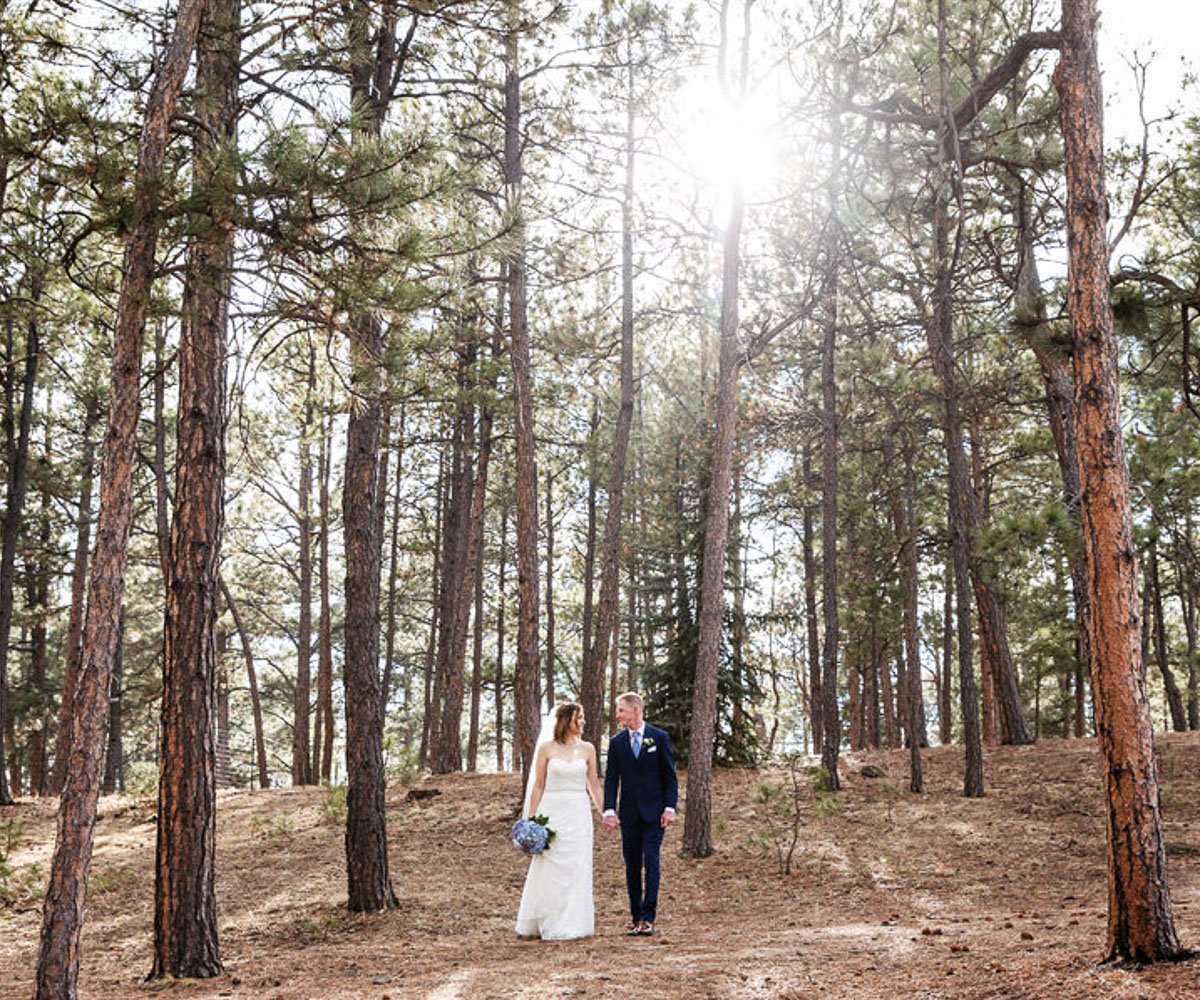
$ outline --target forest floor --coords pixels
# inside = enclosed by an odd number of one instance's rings
[[[660,998],[1067,998],[1071,1000],[1200,997],[1200,959],[1141,969],[1104,965],[1106,893],[1103,805],[1095,740],[986,750],[986,798],[961,798],[962,748],[931,749],[923,755],[927,793],[908,794],[905,752],[854,754],[842,759],[843,790],[834,804],[820,804],[804,774],[800,837],[790,874],[782,876],[774,848],[755,839],[771,825],[754,793],[760,782],[784,782],[786,771],[718,771],[714,791],[714,856],[690,861],[678,856],[682,822],[667,833],[659,922],[653,938],[627,938],[619,840],[596,829],[596,937],[555,943],[516,939],[513,926],[527,862],[507,839],[520,784],[514,775],[425,776],[417,785],[441,794],[411,801],[404,786],[388,789],[390,862],[399,908],[376,916],[346,911],[340,803],[324,788],[220,793],[217,886],[224,976],[206,981],[142,982],[150,966],[155,825],[153,800],[118,796],[102,799],[83,948],[80,996],[86,1000],[126,998],[365,998],[545,998],[567,996]],[[0,907],[0,997],[28,999],[32,990],[43,886],[54,839],[55,801],[23,800],[0,811],[0,830],[9,834],[9,872],[0,883],[10,901]],[[1173,906],[1180,941],[1200,948],[1200,733],[1158,738]],[[884,770],[884,777],[861,776],[868,762]]]

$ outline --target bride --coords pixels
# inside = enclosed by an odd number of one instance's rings
[[[530,773],[522,816],[546,815],[549,828],[557,833],[551,847],[531,858],[516,923],[517,935],[555,941],[590,936],[594,933],[593,884],[593,820],[588,798],[599,812],[603,804],[594,746],[581,738],[585,717],[580,704],[565,702],[545,721]],[[552,737],[548,728],[553,721]]]

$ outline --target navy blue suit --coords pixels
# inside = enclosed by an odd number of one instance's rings
[[[660,849],[664,832],[660,820],[665,808],[677,808],[678,786],[669,734],[662,730],[645,723],[643,739],[638,758],[633,753],[629,729],[610,737],[605,778],[604,810],[615,810],[619,818],[632,920],[637,921],[655,921],[660,874]]]

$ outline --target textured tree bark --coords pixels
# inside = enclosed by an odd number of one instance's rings
[[[685,856],[706,857],[712,854],[712,780],[716,722],[716,697],[724,598],[724,590],[737,407],[740,242],[746,204],[740,186],[735,183],[724,234],[718,377],[712,412],[712,446],[704,511],[704,530],[697,649],[688,760],[688,784],[682,850]]]
[[[492,444],[493,407],[481,406],[477,433],[467,440],[475,442],[475,464],[473,481],[462,483],[466,505],[458,528],[462,537],[454,586],[458,592],[450,608],[451,616],[444,666],[448,682],[442,711],[441,726],[442,746],[433,756],[432,764],[435,774],[458,770],[462,765],[460,731],[463,702],[463,674],[470,608],[482,571],[483,535],[486,496]],[[472,377],[469,389],[477,390],[477,381]],[[499,354],[499,347],[493,342],[493,357]],[[473,674],[473,707],[477,703]],[[468,462],[465,474],[468,480],[472,473]],[[468,362],[474,363],[474,350],[469,353]],[[470,420],[473,409],[468,409],[466,420]],[[494,380],[489,387],[495,389]]]
[[[1109,290],[1101,84],[1096,39],[1096,0],[1064,0],[1062,8],[1062,56],[1054,78],[1060,95],[1066,181],[1066,213],[1068,244],[1068,305],[1073,343],[1074,413],[1081,478],[1081,513],[1088,584],[1093,689],[1098,737],[1105,769],[1108,882],[1107,957],[1148,963],[1181,956],[1171,911],[1150,716],[1139,644],[1136,561],[1127,463],[1120,419],[1118,355]]]
[[[981,798],[984,793],[983,765],[978,698],[973,658],[974,640],[971,617],[970,513],[973,496],[963,444],[961,405],[955,367],[951,302],[951,286],[953,274],[952,229],[950,202],[957,160],[955,153],[957,144],[949,112],[949,70],[947,60],[947,17],[945,0],[938,0],[938,39],[943,125],[938,137],[941,150],[933,209],[935,289],[933,321],[926,325],[934,371],[942,388],[944,415],[943,431],[949,478],[948,516],[953,564],[963,738],[966,750],[964,796]]]
[[[438,642],[443,614],[442,581],[445,571],[445,554],[443,546],[443,538],[447,530],[448,463],[445,448],[439,456],[439,468],[435,493],[435,519],[433,545],[433,564],[431,578],[431,610],[429,630],[425,653],[425,667],[423,681],[423,699],[422,732],[419,751],[419,762],[422,769],[429,763],[431,739],[439,719],[435,681]]]
[[[904,606],[904,667],[906,696],[903,701],[910,756],[910,790],[916,793],[923,792],[923,777],[920,749],[928,744],[921,671],[919,636],[919,563],[916,503],[916,478],[911,447],[905,447],[905,484],[900,516],[903,529],[903,551],[901,557],[901,584]]]
[[[383,739],[384,710],[379,665],[380,641],[380,582],[382,557],[380,459],[385,420],[383,396],[384,332],[382,321],[369,305],[357,304],[348,319],[351,394],[342,503],[345,556],[345,644],[344,665],[347,771],[347,821],[345,837],[349,910],[372,913],[397,905],[390,880],[387,849]],[[387,6],[378,12],[379,24],[372,23],[376,8],[360,0],[348,11],[349,68],[352,144],[373,144],[380,137],[407,50],[395,45],[396,10]]]
[[[506,594],[508,559],[508,537],[509,507],[505,501],[501,514],[497,585],[496,636],[496,667],[494,681],[494,704],[495,710],[494,729],[497,771],[503,771],[505,766],[504,711],[504,677],[506,629]]]
[[[528,773],[539,728],[538,695],[538,632],[539,592],[537,546],[537,499],[530,344],[527,310],[525,231],[522,197],[521,110],[518,36],[514,28],[506,37],[504,178],[507,204],[513,219],[512,248],[507,258],[509,270],[510,337],[513,374],[515,445],[516,536],[518,587],[517,659],[514,683],[515,734],[523,775]]]
[[[554,601],[554,544],[553,471],[548,471],[545,476],[546,490],[546,511],[545,534],[546,541],[545,614],[544,693],[547,712],[552,710],[555,702],[555,693],[556,623]]]
[[[407,440],[406,432],[407,422],[406,406],[401,404],[395,442],[390,446],[395,452],[396,467],[393,479],[389,560],[384,641],[384,658],[381,691],[385,714],[390,703],[394,679],[395,653],[399,591],[401,503],[403,494],[404,468],[403,461]]]
[[[153,396],[153,449],[152,468],[155,486],[154,490],[156,537],[157,549],[164,593],[167,589],[170,572],[170,489],[168,484],[166,447],[167,433],[165,414],[166,392],[166,372],[169,365],[166,355],[165,323],[161,318],[155,325],[154,343]]]
[[[230,696],[228,672],[226,662],[229,634],[227,627],[219,626],[216,633],[216,647],[217,667],[216,690],[215,755],[215,781],[218,791],[232,787],[230,764]],[[223,594],[224,590],[223,583],[221,589]]]
[[[460,770],[462,763],[460,728],[463,700],[463,661],[470,603],[473,596],[473,565],[470,561],[471,518],[474,507],[474,479],[471,454],[474,448],[474,406],[472,402],[476,343],[461,344],[457,375],[459,397],[451,447],[451,465],[445,504],[438,639],[430,710],[429,767],[436,775]]]
[[[33,619],[29,627],[30,657],[28,674],[29,684],[34,696],[42,706],[38,725],[29,736],[29,757],[30,793],[39,797],[48,794],[49,775],[47,765],[48,739],[51,723],[48,692],[46,688],[49,657],[47,641],[47,612],[50,598],[51,550],[50,496],[49,483],[44,479],[41,486],[37,534],[40,552],[36,560],[28,564],[26,586],[27,600]],[[48,395],[45,406],[47,417],[44,426],[44,445],[42,461],[47,469],[51,467],[52,457],[51,440],[55,425],[50,415],[50,400]]]
[[[313,783],[312,748],[310,733],[311,656],[313,645],[312,612],[313,585],[312,528],[311,510],[313,469],[311,442],[314,414],[313,397],[315,390],[315,348],[310,343],[307,386],[299,437],[299,473],[297,505],[299,600],[297,631],[297,670],[293,702],[293,729],[291,779],[294,787]]]
[[[938,28],[940,95],[938,119],[922,122],[936,131],[939,159],[934,196],[934,321],[926,326],[931,352],[944,399],[945,441],[950,483],[951,533],[956,558],[965,557],[968,589],[973,589],[978,613],[983,663],[992,664],[1004,742],[1020,744],[1032,742],[1021,703],[1017,675],[1007,643],[1006,626],[1002,610],[975,541],[979,523],[976,499],[971,484],[963,442],[961,395],[955,371],[953,320],[951,303],[953,270],[957,251],[952,249],[951,196],[959,179],[958,130],[966,126],[1014,74],[1031,50],[1057,46],[1056,33],[1032,33],[1019,38],[1007,55],[956,108],[950,108],[946,3],[938,0]],[[982,752],[976,753],[968,743],[968,771],[977,770],[979,774],[966,780],[978,790],[967,794],[982,794]],[[972,666],[969,690],[962,691],[963,698],[975,698],[974,722],[964,721],[964,739],[974,738],[965,730],[978,725],[978,696]],[[959,615],[969,615],[969,599],[958,594]],[[967,659],[959,647],[960,672]],[[959,636],[965,636],[960,622]]]
[[[814,519],[815,508],[812,504],[804,506],[802,543],[803,551],[805,608],[809,691],[808,699],[813,753],[822,757],[824,732],[823,713],[822,663],[820,651],[816,589],[817,573],[814,546]],[[806,443],[803,458],[804,479],[806,484],[811,482],[811,447]]]
[[[1173,731],[1186,732],[1188,727],[1186,711],[1182,693],[1171,666],[1167,646],[1163,596],[1159,566],[1157,542],[1151,539],[1149,551],[1149,563],[1145,584],[1151,607],[1153,644],[1155,659],[1163,678],[1164,687]]]
[[[600,424],[600,397],[598,393],[593,398],[588,441],[588,449],[585,535],[582,574],[583,591],[581,628],[583,653],[579,693],[586,720],[583,737],[598,746],[601,732],[601,722],[593,718],[603,702],[604,678],[595,676],[590,654],[594,639],[596,583],[595,574],[598,530],[597,495],[599,491],[597,442]]]
[[[712,439],[707,489],[703,505],[703,545],[700,590],[698,601],[698,635],[688,760],[688,787],[682,850],[685,856],[706,857],[712,854],[712,778],[716,728],[716,697],[723,612],[737,411],[737,388],[740,359],[739,343],[739,282],[741,258],[741,236],[745,213],[745,200],[739,177],[733,179],[722,247],[722,279],[717,381],[711,416]],[[728,40],[728,1],[722,5],[719,75],[729,97],[742,98],[746,92],[749,68],[751,0],[744,0],[739,66],[732,74],[726,67]]]
[[[220,599],[219,563],[224,520],[226,339],[235,234],[234,193],[236,170],[225,147],[237,144],[240,0],[208,0],[198,40],[195,115],[202,125],[193,158],[193,191],[206,202],[207,216],[199,220],[189,244],[183,295],[183,320],[179,349],[179,395],[176,434],[176,477],[167,581],[156,862],[154,961],[148,978],[177,977],[206,978],[221,974],[215,893],[217,656],[216,629]]]
[[[1018,199],[1016,214],[1020,252],[1014,310],[1015,321],[1025,332],[1026,339],[1038,362],[1046,392],[1047,414],[1063,484],[1062,499],[1073,525],[1079,530],[1080,474],[1073,416],[1073,391],[1069,342],[1060,342],[1050,324],[1037,266],[1032,230],[1028,218],[1028,210],[1023,193]],[[1076,625],[1076,673],[1079,680],[1091,667],[1090,633],[1087,625],[1088,593],[1086,569],[1081,545],[1067,547]],[[1083,685],[1078,683],[1075,709],[1076,735],[1083,736]]]
[[[195,47],[204,0],[180,0],[171,40],[162,58],[148,98],[138,152],[131,221],[126,246],[114,334],[108,429],[103,448],[96,551],[93,562],[80,677],[76,690],[69,765],[60,803],[56,844],[45,902],[36,983],[37,1000],[67,1000],[76,996],[80,942],[104,752],[110,679],[119,636],[119,618],[132,513],[132,480],[140,399],[139,395],[145,314],[153,279],[163,161],[176,101]]]
[[[838,438],[836,360],[839,286],[840,280],[840,234],[837,207],[836,177],[840,176],[842,124],[840,113],[833,113],[830,123],[831,180],[826,194],[827,228],[824,241],[825,267],[821,296],[821,312],[823,328],[821,359],[822,412],[822,462],[821,485],[822,507],[822,615],[823,619],[821,688],[823,733],[821,754],[824,786],[832,792],[841,788],[838,771],[841,737],[837,684],[840,631],[838,596],[837,520],[838,512]],[[857,732],[856,720],[851,708],[851,730]]]
[[[627,460],[634,408],[633,358],[634,342],[634,283],[633,220],[635,189],[636,141],[635,64],[632,56],[632,24],[627,38],[626,81],[625,177],[622,204],[620,401],[609,464],[599,600],[592,632],[592,646],[586,646],[583,667],[583,706],[587,720],[584,738],[599,746],[603,723],[603,686],[609,639],[616,623],[621,567],[621,533]]]
[[[383,724],[379,669],[379,601],[381,547],[375,514],[381,417],[379,386],[383,341],[379,320],[371,315],[358,315],[351,321],[352,389],[356,397],[348,419],[346,471],[343,492],[343,527],[345,539],[345,656],[347,784],[347,825],[345,839],[349,904],[351,911],[375,912],[397,905],[388,870],[385,801],[386,781],[383,762],[382,733]]]
[[[466,769],[470,772],[477,771],[481,716],[481,702],[483,690],[483,634],[484,612],[483,563],[482,545],[477,557],[475,579],[474,607],[472,621],[472,652],[471,695]]]
[[[64,654],[64,674],[54,760],[48,791],[51,795],[60,793],[65,779],[72,719],[74,712],[74,695],[79,675],[85,605],[85,597],[92,519],[92,496],[95,446],[92,433],[100,415],[99,403],[93,398],[88,400],[85,412],[81,463],[80,494],[76,524],[76,538],[72,574],[71,598]]]
[[[220,581],[221,590],[237,631],[245,665],[251,701],[257,771],[260,789],[270,787],[269,772],[265,744],[262,707],[257,680],[257,674],[250,640],[238,607],[222,577]]]
[[[6,738],[11,738],[12,726],[8,703],[8,661],[14,600],[15,563],[18,539],[23,519],[35,389],[41,351],[38,321],[36,311],[26,325],[26,332],[21,401],[15,440],[11,423],[12,407],[7,405],[5,419],[10,455],[7,463],[6,502],[0,538],[0,805],[12,804],[8,781]],[[35,308],[41,298],[43,281],[39,272],[30,278],[29,297]]]
[[[327,784],[331,779],[335,727],[332,694],[333,678],[331,577],[330,572],[330,539],[332,518],[329,489],[331,471],[332,417],[323,422],[321,449],[318,464],[318,513],[320,524],[318,547],[319,590],[318,645],[318,688],[316,709],[317,723],[314,727],[313,770]],[[315,739],[318,731],[322,739]]]
[[[113,665],[109,695],[107,745],[102,788],[105,793],[121,792],[125,791],[124,768],[124,756],[122,731],[123,674],[124,626],[124,612],[120,615],[118,643]]]

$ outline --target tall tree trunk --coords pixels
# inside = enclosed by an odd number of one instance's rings
[[[847,680],[847,735],[851,751],[856,752],[862,749],[863,742],[862,731],[862,697],[860,685],[861,675],[857,643],[852,640],[848,645],[845,661]]]
[[[477,559],[475,577],[474,609],[472,619],[472,658],[471,691],[467,759],[466,769],[470,772],[477,771],[481,715],[481,704],[483,689],[483,634],[484,612],[483,561],[483,550],[481,545]]]
[[[954,642],[956,631],[954,611],[955,591],[955,582],[952,552],[948,551],[943,580],[943,605],[940,680],[938,694],[939,718],[939,739],[942,746],[950,745],[953,738],[953,700],[952,696],[954,656]]]
[[[229,674],[227,666],[227,658],[229,633],[227,628],[219,625],[216,635],[217,672],[216,685],[215,779],[217,790],[226,789],[232,786],[230,763],[230,703]]]
[[[76,690],[69,765],[60,803],[56,844],[44,909],[36,988],[37,1000],[65,1000],[76,996],[86,882],[91,859],[113,661],[119,638],[119,613],[123,595],[128,541],[132,517],[132,480],[138,417],[144,323],[154,272],[159,203],[163,186],[163,163],[174,109],[194,48],[205,0],[180,0],[171,41],[160,62],[148,99],[139,145],[132,206],[113,339],[112,377],[108,430],[104,440],[96,551],[93,563],[80,678]]]
[[[901,571],[904,607],[906,682],[906,729],[908,733],[910,756],[910,790],[916,793],[923,792],[923,778],[920,749],[928,744],[922,682],[919,628],[919,561],[917,528],[915,472],[912,465],[912,448],[906,448],[906,483],[903,503],[904,545]]]
[[[232,598],[228,587],[222,577],[220,583],[223,596],[234,622],[242,651],[247,677],[251,703],[255,749],[255,758],[260,789],[270,787],[269,772],[265,744],[262,708],[253,653],[248,634],[236,603]]]
[[[467,439],[476,441],[474,480],[463,484],[464,500],[468,502],[458,529],[463,535],[461,549],[457,557],[458,567],[454,575],[454,587],[458,590],[453,607],[444,667],[449,681],[441,721],[443,744],[442,756],[434,761],[435,774],[440,763],[445,771],[458,770],[462,764],[460,732],[463,696],[463,672],[471,601],[474,597],[482,568],[483,538],[487,486],[491,453],[494,410],[489,404],[480,407],[477,435]],[[477,392],[479,379],[472,374],[467,389]],[[468,355],[468,362],[474,367],[475,353],[473,349]],[[499,345],[493,341],[493,357],[499,354]],[[495,391],[494,379],[488,388]],[[471,419],[472,410],[468,409],[467,420]],[[465,473],[470,476],[469,462]]]
[[[122,726],[124,625],[124,614],[122,610],[118,628],[118,643],[114,657],[109,696],[107,744],[102,789],[105,794],[125,791],[123,737]]]
[[[79,502],[76,524],[76,538],[72,570],[71,599],[64,653],[62,692],[53,768],[48,791],[51,795],[60,793],[65,780],[74,707],[74,695],[79,676],[86,592],[86,583],[92,519],[92,496],[95,448],[92,432],[101,415],[98,401],[92,396],[86,404],[82,449]]]
[[[687,857],[708,857],[712,852],[712,778],[716,728],[716,700],[723,605],[737,408],[740,244],[745,211],[744,195],[739,179],[734,178],[722,246],[722,276],[718,376],[711,414],[712,440],[707,491],[704,504],[703,543],[697,648],[688,760],[688,787],[682,850]],[[740,64],[737,77],[728,77],[724,64],[719,67],[723,84],[737,87],[739,98],[746,92],[750,40],[749,19],[751,0],[745,0]],[[726,48],[728,0],[722,6],[722,62]]]
[[[240,0],[209,0],[200,32],[197,57],[197,117],[201,124],[193,160],[193,189],[208,209],[190,240],[183,294],[183,319],[179,351],[179,397],[176,430],[176,472],[166,609],[156,863],[154,959],[149,978],[174,977],[207,978],[221,974],[215,893],[217,656],[216,629],[220,598],[219,568],[224,516],[226,366],[226,332],[231,289],[235,230],[233,197],[237,173],[224,149],[237,144]]]
[[[593,397],[587,445],[587,463],[586,512],[582,580],[583,591],[581,627],[582,637],[582,663],[580,683],[580,700],[585,712],[584,738],[591,741],[596,724],[593,720],[596,691],[603,692],[603,679],[594,678],[588,656],[594,640],[595,600],[595,573],[598,521],[597,513],[598,475],[598,439],[601,420],[600,411],[600,397],[597,393]]]
[[[1149,550],[1149,564],[1145,584],[1151,611],[1153,644],[1155,659],[1163,678],[1164,690],[1171,719],[1172,729],[1177,732],[1187,731],[1187,718],[1182,694],[1170,664],[1167,645],[1163,597],[1159,566],[1157,540],[1151,539]]]
[[[38,721],[30,736],[29,759],[31,795],[40,796],[48,795],[49,776],[47,766],[48,735],[51,723],[47,685],[48,662],[47,625],[50,591],[51,528],[49,483],[44,475],[41,486],[37,536],[39,549],[36,561],[31,561],[27,569],[26,592],[31,614],[30,637],[29,687],[37,709]],[[42,462],[50,469],[52,458],[51,441],[54,425],[51,413],[49,393],[46,400],[45,440]]]
[[[872,621],[870,627],[866,680],[866,734],[868,745],[875,749],[880,749],[882,741],[880,711],[884,686],[883,674],[887,671],[886,657],[879,635],[878,620],[876,616]]]
[[[171,555],[170,544],[170,492],[167,469],[167,433],[165,412],[166,392],[166,372],[169,365],[166,357],[165,322],[160,319],[155,325],[154,349],[153,402],[153,471],[155,486],[155,517],[157,549],[164,593],[169,585]]]
[[[1069,345],[1050,323],[1038,271],[1026,193],[1023,187],[1017,197],[1015,215],[1018,229],[1019,255],[1016,293],[1014,299],[1014,316],[1038,362],[1046,394],[1047,413],[1061,476],[1063,504],[1076,531],[1080,531],[1080,469],[1073,414],[1073,389]],[[1066,552],[1071,578],[1076,628],[1076,673],[1080,680],[1084,671],[1091,668],[1090,631],[1087,625],[1088,587],[1082,545],[1067,545]],[[1077,684],[1076,735],[1083,735],[1083,684]]]
[[[521,109],[518,35],[514,27],[506,36],[504,166],[506,202],[512,218],[511,249],[507,257],[509,269],[510,337],[513,380],[515,435],[516,538],[518,583],[517,661],[514,682],[515,736],[524,775],[528,775],[539,726],[538,699],[538,627],[539,599],[537,545],[537,501],[532,380],[527,309],[527,289],[521,122]]]
[[[474,405],[470,400],[474,391],[475,343],[464,345],[458,363],[458,399],[451,447],[450,468],[444,504],[444,523],[439,603],[440,607],[437,651],[430,709],[429,766],[436,775],[460,770],[462,761],[460,732],[463,696],[463,658],[470,605],[474,588],[470,577],[473,567],[468,565],[474,492],[474,480],[471,454],[474,448]]]
[[[331,782],[333,748],[335,740],[335,725],[332,694],[333,682],[332,613],[330,553],[330,536],[332,529],[332,513],[330,501],[331,454],[333,430],[332,415],[323,422],[321,449],[318,462],[318,511],[320,526],[318,545],[319,592],[318,643],[318,689],[316,707],[317,724],[314,728],[322,734],[322,740],[314,740],[314,776],[319,772],[319,780],[326,783]]]
[[[494,682],[495,738],[497,771],[503,771],[505,766],[504,739],[504,723],[503,698],[506,630],[505,626],[508,543],[508,503],[506,499],[502,508],[501,517],[498,575],[497,582],[496,635],[496,664]]]
[[[949,71],[947,61],[946,0],[938,0],[938,26],[942,129],[938,139],[940,148],[951,147],[939,157],[939,171],[933,210],[935,283],[933,320],[926,325],[934,369],[942,388],[944,412],[943,436],[949,474],[948,523],[950,531],[954,579],[963,738],[966,750],[964,795],[972,798],[984,796],[983,765],[978,698],[974,668],[974,640],[971,616],[970,523],[971,488],[962,437],[962,413],[955,367],[951,290],[954,261],[951,249],[952,229],[950,202],[956,178],[956,135],[949,107]]]
[[[41,353],[39,333],[38,308],[42,294],[43,280],[40,273],[34,272],[30,277],[28,292],[33,311],[26,325],[25,351],[22,388],[18,425],[14,434],[11,424],[12,406],[8,406],[5,419],[7,442],[10,448],[6,487],[6,504],[0,536],[0,805],[11,804],[12,799],[8,784],[7,750],[5,744],[12,731],[11,709],[8,703],[8,662],[13,608],[16,553],[24,512],[30,439],[37,374]],[[11,348],[8,357],[14,357]]]
[[[1096,33],[1096,0],[1063,0],[1062,55],[1054,77],[1060,96],[1066,182],[1066,214],[1068,241],[1068,304],[1073,344],[1074,416],[1081,472],[1081,514],[1087,570],[1093,689],[1098,735],[1105,771],[1109,901],[1107,951],[1109,958],[1148,963],[1181,955],[1171,913],[1151,722],[1139,646],[1136,560],[1127,462],[1121,429],[1117,348],[1109,289],[1102,100]]]
[[[824,738],[822,677],[823,667],[820,650],[816,591],[817,573],[814,545],[815,505],[806,504],[803,511],[803,552],[805,611],[809,694],[808,702],[812,740],[812,753],[822,757]],[[806,443],[803,455],[803,476],[806,485],[812,481],[811,462],[811,446]]]
[[[837,209],[839,193],[836,183],[841,171],[842,151],[841,147],[842,121],[840,113],[833,111],[830,122],[830,180],[826,194],[826,229],[823,242],[824,270],[821,294],[822,340],[821,363],[822,411],[822,462],[821,485],[822,507],[822,626],[821,716],[823,725],[821,744],[823,786],[832,792],[841,788],[838,767],[841,739],[837,686],[840,633],[838,598],[837,520],[838,512],[838,434],[836,360],[841,241],[840,226]],[[851,730],[855,732],[857,720],[851,707]],[[856,689],[852,681],[849,687],[852,700]]]
[[[345,563],[345,649],[343,665],[346,709],[347,815],[345,846],[350,911],[375,912],[397,905],[389,874],[385,806],[386,778],[383,761],[383,704],[379,664],[380,634],[379,598],[382,551],[379,480],[381,440],[385,425],[383,380],[385,339],[382,318],[361,302],[352,309],[348,318],[351,404],[347,427],[346,470],[342,496]],[[407,49],[396,45],[396,11],[388,5],[378,12],[362,0],[357,0],[348,12],[351,145],[369,147],[378,142]],[[362,264],[367,271],[376,265],[368,253]],[[356,226],[365,229],[367,222],[360,219]]]
[[[1180,582],[1180,592],[1181,612],[1185,630],[1188,671],[1188,692],[1187,709],[1188,729],[1194,731],[1200,728],[1200,684],[1196,660],[1197,648],[1196,603],[1192,585],[1187,573],[1184,560],[1181,555],[1182,544],[1177,534],[1175,538],[1177,576]],[[1187,536],[1191,534],[1190,519],[1186,526]]]
[[[609,638],[616,627],[621,565],[621,533],[627,460],[634,408],[633,356],[634,348],[634,280],[633,225],[636,155],[636,113],[634,61],[632,54],[632,23],[627,36],[626,81],[625,176],[622,203],[620,400],[609,463],[599,599],[591,647],[586,646],[583,665],[582,697],[586,720],[584,738],[599,746],[603,727],[603,685]]]
[[[312,749],[310,734],[311,657],[313,646],[312,611],[313,585],[312,526],[311,510],[313,469],[311,442],[314,418],[315,368],[315,346],[310,343],[308,353],[308,379],[299,436],[299,473],[297,507],[299,598],[299,609],[297,627],[297,668],[293,704],[293,729],[291,779],[294,787],[313,783]]]
[[[967,589],[957,594],[959,622],[960,644],[965,638],[968,648],[959,647],[960,673],[964,673],[963,706],[972,718],[964,718],[964,740],[967,746],[966,795],[983,795],[982,751],[973,745],[979,720],[978,699],[972,659],[974,642],[970,636],[970,590],[974,591],[983,648],[983,662],[993,664],[1005,741],[1012,743],[1032,742],[1021,704],[1017,680],[1007,643],[1005,619],[974,537],[979,525],[977,504],[970,477],[963,438],[962,392],[956,372],[952,296],[953,273],[958,257],[959,241],[949,209],[961,183],[957,123],[950,105],[946,1],[938,0],[938,22],[941,124],[938,133],[938,172],[933,205],[935,287],[933,323],[926,323],[929,346],[944,402],[944,440],[949,476],[951,532],[955,560],[956,588],[963,583]],[[966,579],[959,581],[960,562],[965,563]]]
[[[546,707],[547,711],[551,711],[555,703],[555,656],[556,624],[554,602],[554,522],[553,499],[553,472],[547,472],[545,476],[546,488],[546,544],[545,633],[544,671]]]
[[[425,665],[423,681],[423,699],[422,732],[419,750],[419,763],[422,768],[426,767],[430,759],[431,741],[439,721],[437,706],[440,689],[435,686],[435,676],[438,652],[438,643],[443,615],[443,579],[446,572],[443,540],[447,532],[447,507],[449,491],[448,457],[444,448],[440,454],[435,499],[432,578],[431,582],[430,621],[425,654]]]
[[[381,692],[385,713],[390,702],[393,680],[399,597],[398,586],[399,577],[401,504],[403,476],[402,458],[404,453],[406,428],[406,410],[402,405],[399,419],[398,440],[394,446],[396,453],[396,468],[392,504],[388,579],[386,605],[385,650]]]

